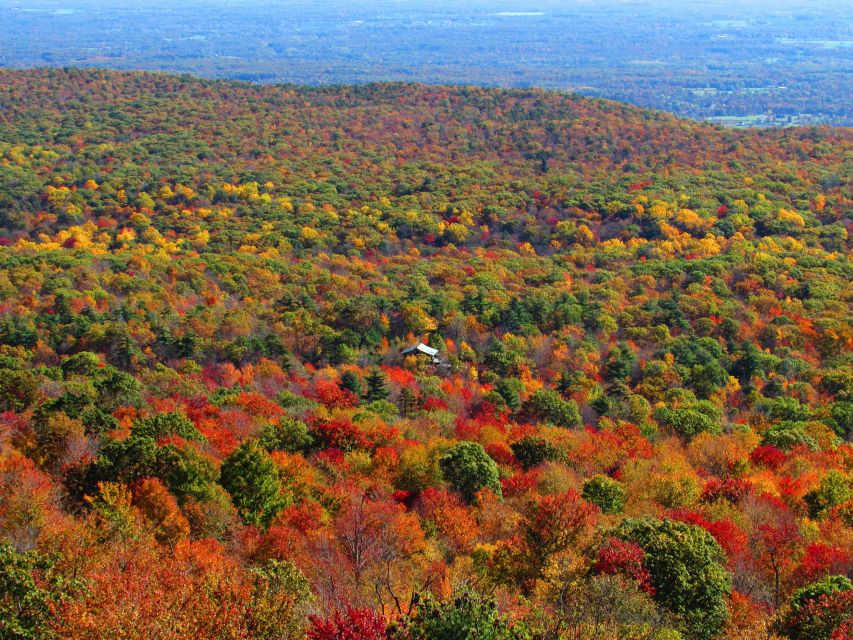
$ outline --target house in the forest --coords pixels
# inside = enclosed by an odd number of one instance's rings
[[[429,358],[432,364],[436,365],[440,365],[440,360],[437,356],[439,351],[421,342],[415,345],[402,350],[402,355],[405,357],[412,356]]]

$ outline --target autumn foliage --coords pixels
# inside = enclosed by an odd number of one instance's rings
[[[467,638],[471,629],[487,629],[493,639],[844,638],[849,636],[853,533],[853,364],[850,162],[853,141],[847,129],[724,130],[610,103],[553,93],[389,84],[328,88],[264,87],[150,74],[71,70],[0,71],[0,636],[14,638],[382,639]],[[400,351],[422,343],[438,351],[405,355]]]

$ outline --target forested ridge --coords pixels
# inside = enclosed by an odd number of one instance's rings
[[[847,639],[853,628],[853,326],[852,322],[853,130],[827,127],[735,131],[605,101],[546,91],[446,87],[396,83],[330,87],[262,86],[147,73],[45,69],[0,72],[0,638],[215,638],[587,640]],[[437,359],[400,352],[422,341],[438,350]]]

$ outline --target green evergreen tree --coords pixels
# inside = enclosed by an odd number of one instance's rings
[[[490,488],[497,496],[502,496],[498,467],[494,460],[490,458],[481,445],[473,442],[464,441],[457,444],[446,454],[440,459],[440,465],[445,478],[455,490],[459,491],[467,502],[474,502],[477,492],[484,488]]]
[[[8,369],[0,369],[0,411],[9,411],[22,412],[31,406],[36,399],[38,391],[38,385],[34,376],[28,371],[19,371]]]
[[[522,381],[512,378],[503,378],[495,385],[495,390],[504,400],[507,406],[514,411],[520,407],[520,401],[519,394],[523,389]]]
[[[53,558],[35,552],[19,553],[9,542],[0,542],[0,637],[4,640],[52,640],[58,637],[51,627],[50,622],[56,607],[82,585],[77,582],[65,579],[55,571]]]
[[[725,554],[711,534],[701,527],[676,521],[644,518],[625,520],[617,530],[617,536],[640,546],[645,553],[643,565],[649,572],[657,601],[681,619],[684,636],[696,640],[710,640],[721,630],[728,617],[726,598],[731,590],[731,577],[725,567]]]
[[[408,625],[400,636],[412,640],[526,640],[532,637],[526,625],[521,622],[511,623],[509,619],[499,613],[494,596],[483,596],[469,589],[464,589],[446,602],[439,602],[429,597],[420,605],[416,616],[410,620]]]
[[[94,381],[94,386],[98,394],[99,407],[106,411],[111,411],[124,406],[139,406],[142,402],[141,398],[142,388],[140,383],[131,375],[109,365],[99,370]]]
[[[340,388],[352,392],[356,397],[361,397],[363,393],[363,386],[361,381],[356,373],[350,370],[346,370],[341,376],[340,383]]]
[[[606,359],[605,378],[610,382],[627,380],[631,373],[637,359],[634,353],[626,343],[621,343],[609,352]]]
[[[417,412],[418,406],[418,400],[414,393],[409,388],[404,388],[401,390],[398,404],[401,416],[405,418],[411,417]]]
[[[207,441],[191,421],[181,412],[168,412],[149,416],[136,420],[131,428],[131,434],[140,437],[149,437],[156,441],[168,436],[177,436],[189,440],[200,442]]]
[[[65,376],[77,375],[90,376],[94,375],[100,367],[100,359],[97,354],[87,351],[83,351],[70,356],[62,362],[60,366]]]
[[[384,373],[378,368],[373,368],[366,378],[366,387],[365,398],[367,402],[373,402],[379,400],[386,400],[390,394]]]
[[[157,463],[158,475],[166,484],[171,492],[182,505],[191,498],[201,502],[214,499],[217,493],[222,491],[217,482],[219,478],[219,473],[213,461],[192,447],[188,446],[179,448],[173,444],[169,444],[157,450]]]
[[[579,372],[562,371],[556,384],[556,388],[559,393],[563,395],[567,395],[576,387],[581,375]]]
[[[609,514],[621,513],[626,503],[627,495],[625,488],[621,483],[613,479],[603,475],[598,475],[589,479],[584,483],[583,488],[582,497],[589,502],[598,506],[604,513]]]
[[[260,439],[261,444],[269,451],[280,450],[290,453],[302,452],[307,454],[315,445],[314,439],[305,423],[289,416],[284,416],[275,424],[269,424],[263,428]]]
[[[848,476],[836,470],[832,470],[822,479],[818,488],[806,494],[804,499],[809,509],[809,513],[812,518],[822,518],[826,512],[834,507],[853,499],[853,480]]]
[[[795,591],[790,600],[790,608],[784,624],[789,638],[793,640],[831,640],[837,627],[850,618],[851,611],[853,584],[850,579],[842,575],[830,575]]]
[[[539,389],[525,404],[525,411],[531,418],[554,424],[558,426],[570,428],[582,426],[583,422],[577,403],[573,400],[565,400],[555,391],[551,389]]]
[[[562,457],[561,451],[552,444],[541,438],[533,436],[528,436],[510,445],[513,453],[518,461],[522,466],[524,470],[528,470],[541,464],[547,461],[558,460]]]
[[[240,445],[222,464],[220,483],[229,494],[242,519],[248,524],[267,526],[270,521],[284,506],[281,495],[281,486],[279,474],[274,462],[256,439],[250,439]]]

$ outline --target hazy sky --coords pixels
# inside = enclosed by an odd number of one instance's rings
[[[707,7],[750,8],[765,7],[772,10],[798,8],[817,13],[828,9],[851,6],[849,0],[0,0],[0,6],[27,9],[57,9],[77,7],[91,7],[108,8],[117,7],[143,9],[147,7],[230,6],[250,5],[254,7],[270,6],[274,7],[299,6],[303,5],[346,7],[353,9],[371,7],[426,8],[452,8],[481,7],[485,8],[508,7],[521,11],[540,11],[587,5],[605,5],[636,6],[640,11],[644,7],[681,7],[690,8]]]

